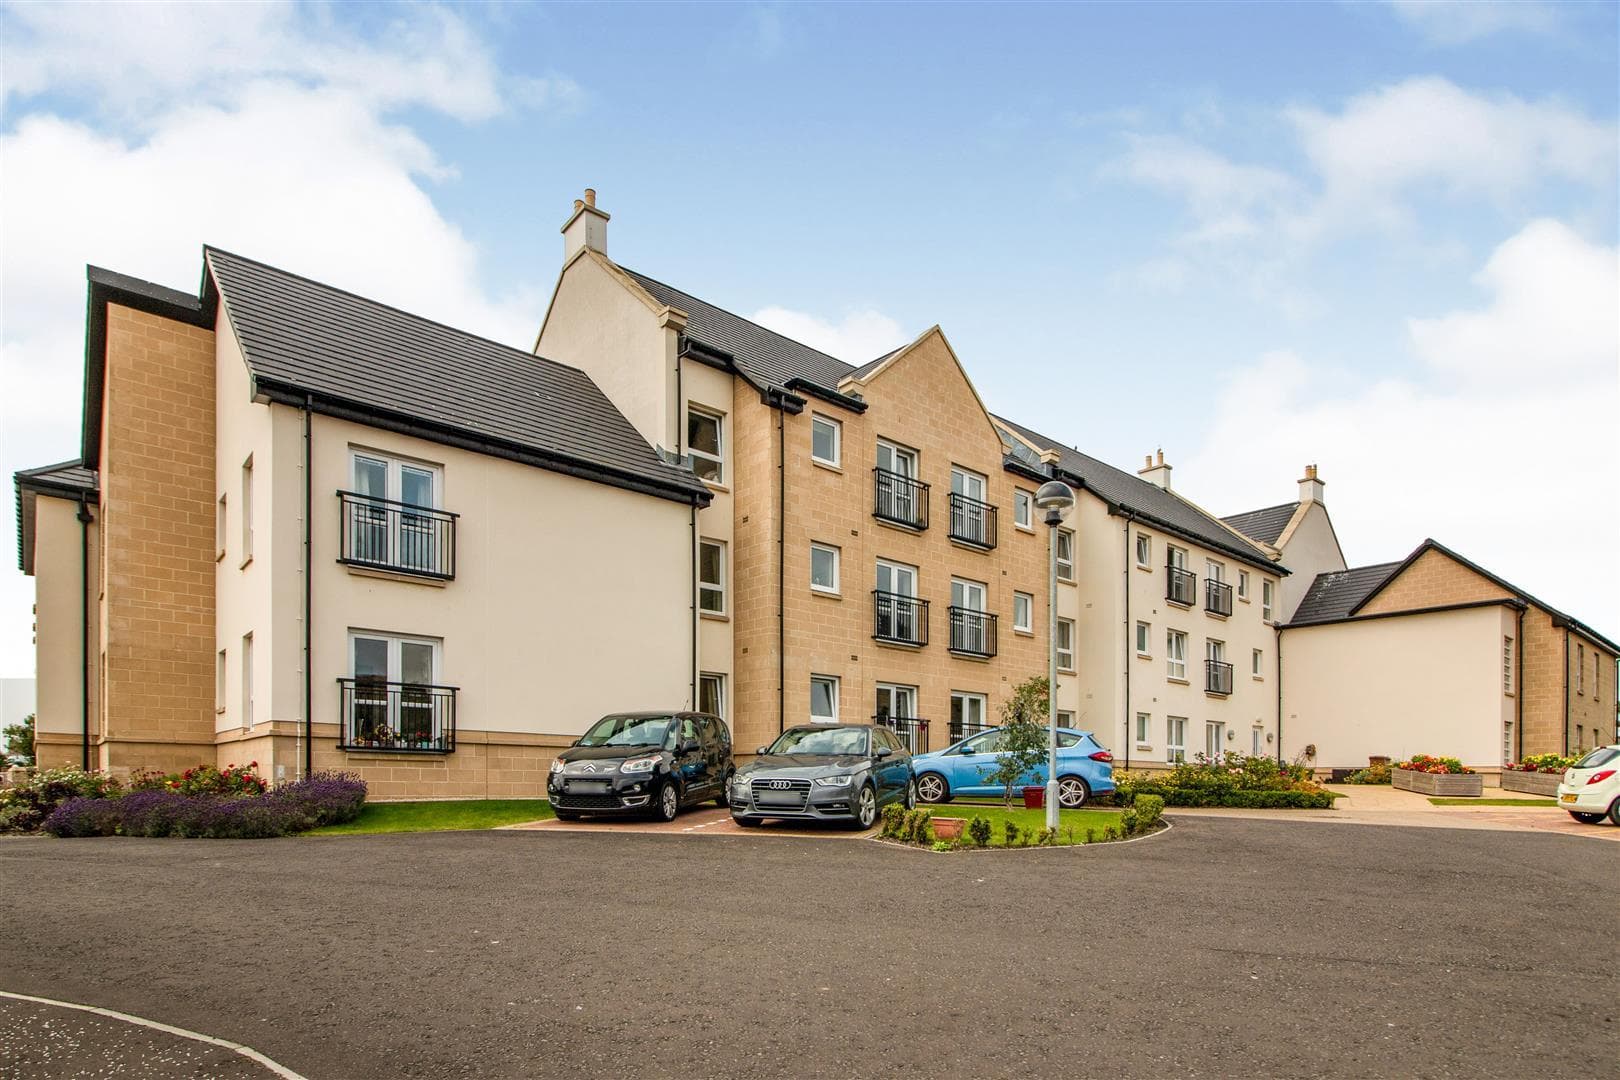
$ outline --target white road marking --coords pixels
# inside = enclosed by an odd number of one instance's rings
[[[247,1058],[285,1080],[308,1080],[300,1074],[289,1069],[250,1047],[232,1041],[210,1036],[128,1014],[98,1007],[4,991],[0,991],[0,998],[86,1012],[191,1040],[224,1048]]]

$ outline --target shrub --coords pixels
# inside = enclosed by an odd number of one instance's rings
[[[1017,824],[1010,819],[1003,822],[1003,832],[1004,846],[1009,847],[1015,847],[1020,834],[1020,830]]]
[[[987,818],[975,816],[970,821],[965,830],[968,838],[973,845],[981,848],[989,845],[992,833],[992,827],[990,822]]]
[[[1056,845],[1058,837],[1058,830],[1054,828],[1043,828],[1036,835],[1034,842],[1037,846],[1052,846]]]
[[[42,824],[42,831],[58,837],[112,836],[116,833],[119,822],[118,800],[80,796],[75,796],[58,803]]]
[[[953,849],[955,845],[951,841],[937,840],[931,846],[933,851],[940,852],[947,852]]]
[[[120,830],[125,836],[159,837],[183,834],[178,831],[179,822],[192,811],[193,798],[172,790],[144,790],[129,794],[119,800]]]
[[[891,803],[883,808],[880,814],[880,835],[885,838],[898,838],[906,813],[905,808],[898,803]]]
[[[95,799],[111,797],[120,793],[121,788],[117,780],[104,773],[69,767],[41,771],[23,783],[0,791],[0,832],[36,832],[55,808],[69,798],[80,797]]]
[[[1121,832],[1128,837],[1137,831],[1139,823],[1138,812],[1132,807],[1121,812],[1119,824]]]
[[[1548,753],[1537,755],[1527,755],[1518,762],[1506,764],[1502,768],[1513,771],[1551,773],[1560,774],[1575,764],[1579,757]]]
[[[1110,824],[1104,827],[1103,834],[1104,841],[1115,841],[1123,838],[1119,826]]]
[[[1165,801],[1161,796],[1150,794],[1142,794],[1134,801],[1133,808],[1137,816],[1138,827],[1144,831],[1151,830],[1161,823]]]
[[[932,816],[932,811],[919,809],[913,812],[916,816],[909,834],[909,839],[913,842],[919,844],[929,844],[933,841],[931,820]]]
[[[241,767],[230,765],[221,771],[210,765],[197,766],[186,770],[177,777],[169,781],[167,786],[188,795],[262,795],[269,787],[268,782],[256,774],[257,761]]]
[[[1392,783],[1392,767],[1387,761],[1380,761],[1353,773],[1345,779],[1344,783],[1358,785],[1376,785]]]
[[[1099,838],[1098,830],[1094,827],[1087,827],[1085,834],[1085,843],[1089,844],[1098,842]]]
[[[1396,767],[1404,770],[1435,774],[1471,774],[1474,770],[1465,766],[1456,757],[1437,757],[1419,754],[1406,761],[1400,762]]]
[[[357,817],[364,803],[366,784],[353,774],[319,773],[259,794],[187,794],[169,787],[145,787],[115,799],[80,799],[46,825],[57,836],[111,835],[115,830],[129,836],[250,839],[282,836],[323,825],[347,822]],[[94,810],[80,804],[92,802],[99,804]]]

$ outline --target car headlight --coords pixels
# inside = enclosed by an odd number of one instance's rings
[[[566,766],[562,760],[554,758],[550,765],[550,773],[555,774],[563,772]]]
[[[831,787],[846,787],[850,785],[855,777],[851,775],[820,777],[816,778],[815,782],[818,786]]]
[[[732,786],[739,791],[746,791],[749,786],[749,777],[740,774],[732,776]]]
[[[620,767],[620,771],[629,774],[651,773],[659,762],[657,755],[627,760]]]

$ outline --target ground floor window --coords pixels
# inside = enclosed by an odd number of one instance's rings
[[[810,689],[810,720],[815,723],[838,723],[839,687],[839,678],[830,676],[812,675]]]
[[[704,673],[699,676],[698,697],[698,711],[724,718],[726,714],[725,709],[725,678],[723,674]]]
[[[874,720],[894,732],[909,751],[916,753],[924,751],[920,726],[917,722],[917,704],[918,688],[914,686],[879,682],[876,687]]]
[[[444,752],[453,749],[456,689],[441,684],[441,640],[356,630],[349,633],[350,677],[340,680],[343,690],[343,742],[347,748],[387,750]]]
[[[1178,717],[1167,717],[1166,761],[1171,762],[1182,762],[1186,760],[1185,747],[1186,718]]]
[[[1138,744],[1148,744],[1150,737],[1151,714],[1143,712],[1138,712],[1135,718],[1135,739]]]
[[[986,729],[987,700],[984,694],[963,692],[953,692],[951,696],[950,741],[955,742]]]
[[[1252,729],[1252,743],[1251,756],[1258,757],[1262,755],[1263,729],[1257,727]]]
[[[1223,752],[1224,724],[1219,722],[1206,722],[1206,743],[1205,754],[1208,759],[1212,761],[1218,760]]]

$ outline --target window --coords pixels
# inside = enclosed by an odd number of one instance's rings
[[[1225,663],[1225,646],[1224,642],[1212,639],[1206,639],[1206,659],[1213,663]]]
[[[1238,575],[1236,592],[1239,599],[1246,602],[1250,599],[1249,584],[1250,576],[1247,570],[1239,570]]]
[[[1187,552],[1183,549],[1173,546],[1167,546],[1167,565],[1177,569],[1186,570]]]
[[[1178,717],[1167,717],[1166,762],[1182,762],[1186,760],[1185,749],[1185,740],[1186,718]]]
[[[813,723],[838,723],[839,689],[839,678],[830,676],[812,675],[810,681],[810,718]]]
[[[917,568],[879,559],[876,566],[875,635],[880,640],[920,646],[927,643],[928,622],[926,605],[916,600]]]
[[[1256,727],[1251,729],[1251,756],[1256,757],[1260,757],[1262,753],[1263,728]]]
[[[1064,728],[1073,728],[1074,724],[1074,715],[1073,711],[1067,710],[1058,710],[1056,716],[1057,722],[1057,726]]]
[[[953,651],[988,657],[995,655],[995,617],[986,614],[986,586],[982,583],[953,578],[951,583],[950,640],[949,648]]]
[[[448,751],[453,749],[455,691],[439,686],[441,641],[351,629],[349,643],[352,678],[346,681],[342,745],[383,749]]]
[[[252,727],[254,722],[253,650],[253,633],[248,633],[242,637],[241,661],[242,665],[242,712],[241,725],[244,730]]]
[[[1263,650],[1257,648],[1252,650],[1251,655],[1251,673],[1254,678],[1263,678]]]
[[[1576,692],[1579,694],[1584,694],[1584,645],[1577,643],[1576,684]]]
[[[1512,636],[1505,636],[1503,640],[1502,659],[1502,676],[1503,694],[1511,696],[1514,692],[1513,685],[1514,681],[1513,640]]]
[[[699,556],[699,612],[720,615],[725,614],[725,544],[711,540],[701,540]]]
[[[1013,505],[1014,509],[1014,522],[1017,527],[1028,529],[1032,529],[1032,494],[1019,488],[1014,493]]]
[[[724,674],[703,673],[699,675],[698,698],[698,711],[724,718],[726,714],[725,679]]]
[[[1167,676],[1173,679],[1186,679],[1186,659],[1187,637],[1185,632],[1170,629],[1167,633]]]
[[[1033,598],[1030,594],[1015,592],[1013,599],[1013,630],[1027,633],[1032,631],[1032,618]]]
[[[687,448],[691,458],[694,472],[702,479],[717,484],[724,483],[723,454],[723,423],[720,415],[704,411],[689,405],[687,421]]]
[[[1140,567],[1151,568],[1152,552],[1152,540],[1149,534],[1139,532],[1136,536],[1135,549],[1136,564]]]
[[[953,743],[985,729],[985,718],[987,710],[987,699],[981,694],[953,691],[951,696],[950,739]]]
[[[977,546],[992,548],[996,545],[995,528],[995,509],[986,502],[987,486],[986,477],[954,466],[951,471],[950,526],[949,535],[953,539]]]
[[[1211,721],[1206,723],[1206,739],[1205,756],[1211,761],[1218,761],[1223,756],[1224,723]]]
[[[811,454],[812,460],[835,467],[841,465],[841,423],[820,415],[813,415],[811,424],[812,430],[812,445]]]
[[[1206,560],[1206,575],[1207,579],[1219,582],[1224,582],[1224,564],[1213,560]]]
[[[1274,582],[1268,579],[1262,582],[1262,617],[1264,621],[1271,621],[1273,617],[1274,591]]]
[[[1074,534],[1071,530],[1059,529],[1056,534],[1057,552],[1057,576],[1060,580],[1069,581],[1074,581],[1074,564],[1073,560]]]
[[[224,558],[226,554],[228,519],[227,508],[227,498],[226,494],[221,494],[216,505],[216,561]]]
[[[365,451],[351,452],[352,499],[344,500],[344,555],[345,561],[396,570],[441,573],[451,565],[451,535],[445,531],[442,515],[409,512],[411,508],[437,509],[439,504],[439,470],[436,466],[404,461]]]
[[[228,664],[227,651],[222,649],[217,652],[216,663],[216,713],[223,714],[227,706],[226,692]]]
[[[1137,744],[1144,746],[1148,745],[1150,736],[1151,714],[1144,712],[1137,712],[1135,718],[1135,740]]]
[[[874,515],[880,519],[912,528],[922,529],[928,526],[928,487],[918,482],[918,458],[916,452],[879,439],[876,447],[875,496]]]
[[[838,548],[828,545],[813,543],[811,547],[810,570],[810,582],[812,590],[828,593],[837,593],[839,589],[839,574],[840,552]]]
[[[1576,745],[1577,751],[1585,751],[1585,746],[1584,725],[1576,725]]]
[[[242,553],[241,559],[243,566],[253,558],[253,458],[250,454],[242,466],[241,475],[241,501]]]
[[[912,719],[916,717],[917,687],[884,683],[877,683],[876,688],[875,716],[880,720],[895,719]]]
[[[1150,623],[1138,621],[1136,625],[1136,651],[1139,656],[1150,656],[1151,627]]]
[[[1056,645],[1056,659],[1057,665],[1060,670],[1071,672],[1075,670],[1074,641],[1074,633],[1075,625],[1073,621],[1068,619],[1058,619],[1056,627],[1057,632]]]

